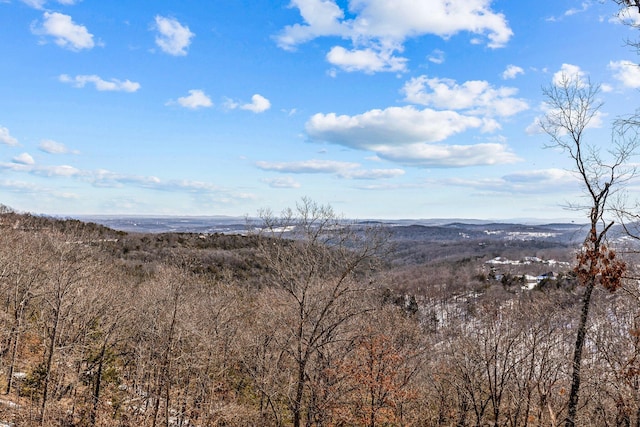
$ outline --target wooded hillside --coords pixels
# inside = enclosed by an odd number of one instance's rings
[[[524,271],[510,271],[509,280],[499,278],[484,262],[495,256],[522,255],[527,249],[520,243],[512,253],[496,253],[500,246],[469,249],[460,257],[445,244],[446,256],[433,256],[434,247],[421,247],[428,257],[414,256],[407,247],[392,246],[384,227],[356,228],[345,226],[329,209],[310,203],[288,217],[265,215],[263,227],[248,235],[128,234],[93,224],[10,213],[0,214],[0,391],[0,421],[15,426],[499,426],[547,426],[560,424],[566,415],[574,332],[581,290],[570,267],[554,283],[524,291],[518,278]],[[629,281],[616,295],[597,289],[583,365],[584,378],[577,426],[640,425],[640,332],[637,284]],[[573,259],[574,248],[538,246],[538,250]]]

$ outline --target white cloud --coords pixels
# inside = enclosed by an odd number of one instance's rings
[[[42,10],[47,2],[47,0],[21,0],[22,2],[35,9],[37,9]],[[81,1],[82,0],[57,0],[58,3],[64,5],[73,5]]]
[[[571,64],[563,63],[560,70],[553,74],[552,83],[557,86],[561,86],[565,81],[578,83],[580,85],[585,85],[587,77],[585,72],[578,66]]]
[[[158,32],[155,40],[157,45],[166,53],[176,56],[183,56],[187,54],[186,50],[195,34],[190,31],[189,27],[181,25],[176,19],[156,15],[155,20],[156,25],[155,28]]]
[[[345,170],[361,167],[358,163],[324,160],[306,160],[308,161],[288,162],[270,162],[262,161],[256,162],[256,165],[259,169],[267,171],[274,171],[284,173],[338,173]]]
[[[21,0],[22,2],[35,9],[39,9],[39,10],[43,9],[44,5],[45,5],[47,0]]]
[[[35,164],[35,162],[32,156],[25,152],[15,157],[11,160],[15,163],[27,165],[31,165]]]
[[[348,72],[361,71],[370,74],[383,71],[392,72],[405,71],[407,59],[405,58],[393,56],[393,50],[388,50],[382,51],[369,48],[348,50],[340,46],[335,46],[329,52],[326,57],[328,62]]]
[[[29,193],[44,193],[48,195],[52,193],[52,189],[48,188],[44,188],[31,183],[9,180],[0,180],[0,189],[11,192],[24,194]]]
[[[254,199],[255,195],[248,193],[237,193],[219,186],[215,184],[201,181],[185,180],[170,180],[166,181],[154,176],[145,176],[125,174],[118,173],[106,170],[98,170],[94,171],[83,171],[78,178],[91,184],[97,187],[102,187],[117,188],[131,186],[150,190],[166,192],[186,193],[192,195],[202,202],[201,197],[205,197],[209,202],[224,203],[232,203],[238,200]]]
[[[261,95],[255,93],[252,97],[252,102],[245,104],[240,107],[242,109],[251,111],[255,113],[261,113],[271,108],[271,104],[269,100]]]
[[[33,169],[32,172],[33,174],[40,175],[48,177],[70,177],[82,175],[82,171],[72,166],[66,165],[60,165],[58,166],[45,166]]]
[[[74,167],[67,165],[39,166],[32,161],[34,159],[28,159],[32,156],[26,155],[28,156],[20,157],[23,155],[14,158],[12,163],[0,163],[0,169],[10,170],[16,172],[22,172],[45,177],[78,177],[83,176],[84,172]]]
[[[189,90],[189,95],[187,96],[178,98],[177,101],[171,101],[166,104],[170,105],[176,102],[181,106],[187,108],[192,109],[196,109],[205,107],[209,107],[213,106],[211,99],[201,90]]]
[[[51,140],[42,140],[38,147],[38,149],[44,152],[51,154],[66,154],[70,153],[74,154],[78,154],[78,151],[68,149],[64,144]]]
[[[330,114],[314,114],[306,124],[306,131],[311,139],[337,144],[356,149],[371,151],[381,158],[405,164],[433,167],[452,167],[509,163],[519,160],[508,148],[505,144],[449,145],[433,143],[442,141],[453,135],[472,129],[486,130],[495,128],[495,122],[481,118],[460,114],[454,111],[437,111],[430,109],[419,110],[412,106],[392,107],[383,110],[372,110],[362,114],[353,116]]]
[[[640,88],[640,66],[637,64],[630,61],[623,60],[619,61],[610,61],[609,67],[614,73],[614,77],[622,83],[626,87],[637,89]]]
[[[376,109],[354,116],[318,113],[312,116],[305,126],[308,134],[312,139],[325,141],[360,149],[370,149],[383,145],[391,144],[398,145],[420,142],[436,142],[441,141],[453,135],[472,128],[481,128],[484,124],[482,120],[476,117],[462,115],[452,111],[437,111],[430,109],[419,110],[411,106],[404,107],[392,107],[382,110]]]
[[[512,194],[516,193],[525,194],[534,194],[542,192],[555,192],[564,193],[577,188],[576,184],[580,183],[572,172],[566,170],[554,168],[544,169],[524,171],[505,175],[499,178],[489,178],[469,179],[451,178],[440,182],[445,185],[451,185],[471,188],[481,191],[495,193],[503,193]]]
[[[255,113],[261,113],[270,109],[271,108],[271,104],[269,100],[263,96],[259,94],[253,94],[251,103],[245,103],[243,104],[230,98],[226,98],[223,105],[225,109],[231,110],[239,108],[245,110],[251,111]]]
[[[615,23],[620,23],[634,27],[640,26],[640,14],[636,6],[630,6],[621,9],[616,16],[612,17],[609,21]]]
[[[109,188],[135,187],[158,191],[185,193],[207,198],[207,200],[222,203],[231,203],[237,200],[255,199],[255,195],[248,193],[238,193],[207,182],[186,180],[170,180],[166,181],[154,176],[144,176],[119,173],[101,169],[97,170],[83,170],[67,165],[40,166],[29,162],[13,163],[0,162],[0,170],[8,170],[16,172],[20,172],[47,178],[67,178],[90,184],[96,187]],[[52,194],[51,189],[47,193]],[[28,160],[25,156],[24,160]]]
[[[460,85],[453,80],[436,78],[429,78],[425,75],[412,79],[405,84],[403,91],[406,96],[405,100],[412,103],[439,108],[458,110],[465,110],[470,114],[477,114],[491,116],[510,116],[530,108],[524,100],[513,97],[517,92],[517,88],[504,87],[494,88],[486,81],[468,81]]]
[[[112,91],[135,92],[141,88],[140,84],[129,80],[121,81],[117,79],[104,80],[96,75],[79,75],[72,77],[64,74],[59,76],[59,80],[64,83],[69,83],[76,87],[80,88],[84,87],[87,83],[92,83],[98,91]]]
[[[267,178],[260,180],[273,188],[299,188],[301,187],[300,183],[296,182],[293,178],[289,177],[282,177],[278,178]]]
[[[75,23],[69,15],[65,15],[57,12],[44,12],[42,26],[32,25],[32,33],[40,35],[52,36],[56,44],[61,47],[66,48],[70,50],[77,51],[84,49],[90,49],[94,47],[93,35],[89,33],[86,27]]]
[[[387,146],[379,147],[377,151],[378,155],[389,160],[413,166],[443,168],[506,164],[514,163],[521,160],[504,144],[494,143],[486,143],[470,145],[455,145],[414,143],[401,146]]]
[[[520,74],[524,74],[524,70],[521,67],[510,64],[505,70],[502,74],[502,78],[506,80],[507,79],[514,79]]]
[[[608,93],[613,92],[614,88],[610,84],[604,83],[600,85],[601,91],[604,93]]]
[[[431,62],[437,64],[441,64],[445,62],[445,54],[442,50],[436,49],[426,58]]]
[[[296,24],[286,27],[276,38],[280,47],[288,50],[292,49],[297,45],[314,39],[321,36],[346,35],[347,32],[340,20],[344,17],[344,11],[332,0],[292,0],[290,6],[293,8],[298,8],[305,24]]]
[[[237,108],[241,105],[240,104],[232,99],[228,98],[225,98],[225,100],[223,104],[223,106],[225,109],[232,110]]]
[[[14,146],[18,145],[18,141],[15,137],[11,136],[9,129],[5,127],[0,126],[0,143],[6,144],[7,145]]]
[[[395,168],[393,169],[375,169],[367,170],[363,169],[353,170],[346,171],[341,174],[342,177],[351,179],[370,180],[386,179],[393,178],[404,175],[405,171],[402,169]]]
[[[586,1],[583,1],[580,8],[573,7],[564,11],[562,15],[556,16],[551,16],[545,19],[548,22],[558,22],[562,21],[566,17],[570,17],[577,14],[586,12],[592,5],[593,2],[590,0]]]
[[[591,6],[591,2],[589,1],[585,1],[581,3],[581,7],[579,8],[572,8],[565,11],[564,15],[566,16],[570,16],[587,11],[590,7]]]
[[[404,70],[406,59],[394,55],[395,52],[401,52],[406,39],[431,34],[446,38],[462,32],[468,32],[477,36],[471,41],[477,44],[482,36],[490,48],[504,47],[513,34],[504,15],[491,10],[491,0],[470,0],[463,3],[446,0],[396,0],[392,2],[385,0],[353,0],[349,2],[349,18],[345,18],[345,11],[333,0],[291,0],[291,7],[298,9],[303,22],[287,26],[275,37],[279,46],[285,49],[292,50],[298,45],[320,37],[334,36],[351,40],[352,45],[350,49],[340,46],[333,47],[326,58],[334,64],[350,71],[360,70],[367,72]]]
[[[551,168],[549,169],[533,170],[517,172],[505,175],[504,180],[514,184],[521,184],[525,186],[532,184],[536,184],[546,186],[553,186],[553,183],[568,182],[576,182],[576,177],[573,172],[563,169]]]
[[[374,169],[370,170],[364,169],[357,163],[326,160],[306,160],[308,161],[288,162],[269,162],[261,161],[256,163],[257,167],[262,170],[284,173],[305,174],[314,174],[318,173],[331,174],[347,179],[387,179],[403,175],[405,172],[401,169]]]

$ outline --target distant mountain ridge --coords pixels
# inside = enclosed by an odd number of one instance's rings
[[[584,225],[572,223],[526,224],[508,222],[456,219],[412,219],[390,220],[369,219],[355,221],[356,226],[370,226],[374,224],[389,227],[393,240],[419,240],[446,241],[472,239],[491,240],[551,240],[566,243],[583,240]],[[243,217],[219,216],[199,216],[185,217],[163,216],[119,216],[97,215],[95,216],[78,216],[77,219],[87,222],[94,222],[119,231],[143,233],[166,233],[245,234],[256,219]]]

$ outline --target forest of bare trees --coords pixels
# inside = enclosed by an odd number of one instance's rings
[[[483,264],[453,261],[393,267],[388,261],[391,251],[384,228],[352,227],[327,207],[305,199],[294,208],[276,216],[266,210],[248,236],[202,235],[131,235],[95,225],[4,212],[1,216],[0,283],[2,299],[0,318],[0,422],[17,426],[546,426],[563,424],[568,415],[575,338],[584,288],[576,285],[528,291],[483,277]],[[628,426],[640,424],[640,324],[637,283],[628,279],[615,294],[601,287],[594,287],[587,333],[581,357],[581,388],[574,423],[584,426]]]

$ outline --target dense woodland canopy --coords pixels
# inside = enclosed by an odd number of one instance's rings
[[[388,229],[347,226],[327,207],[305,200],[295,209],[278,216],[263,212],[261,227],[245,235],[129,234],[73,220],[59,220],[4,211],[0,216],[0,286],[2,298],[0,317],[0,421],[18,426],[447,426],[558,426],[566,416],[568,393],[571,383],[572,353],[582,291],[570,266],[555,280],[544,282],[531,291],[522,290],[521,270],[493,271],[484,262],[496,256],[515,258],[524,254],[575,261],[575,247],[545,247],[536,242],[491,247],[473,244],[475,255],[433,257],[426,241],[412,257],[408,249],[390,245]],[[583,357],[583,379],[576,424],[583,426],[627,426],[640,424],[640,298],[636,282],[628,281],[620,292],[595,288],[588,337]]]

